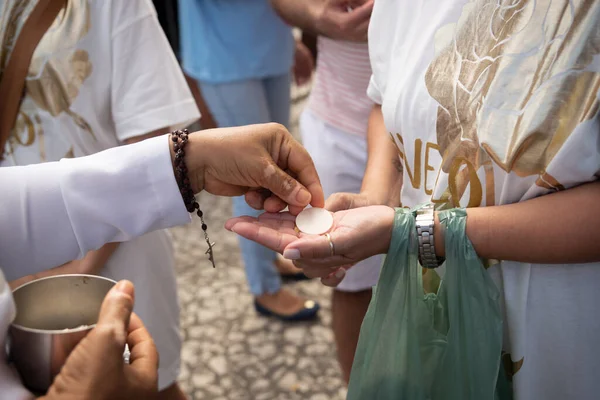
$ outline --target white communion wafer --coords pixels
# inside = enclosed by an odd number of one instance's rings
[[[328,232],[331,228],[333,224],[333,217],[330,212],[322,208],[309,208],[300,212],[296,218],[296,227],[303,233],[308,234],[319,235]]]

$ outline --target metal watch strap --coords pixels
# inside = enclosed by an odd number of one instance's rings
[[[417,211],[416,220],[416,225],[419,249],[419,261],[424,268],[436,268],[444,262],[444,258],[436,256],[435,247],[434,224],[434,211],[433,204],[427,204]]]

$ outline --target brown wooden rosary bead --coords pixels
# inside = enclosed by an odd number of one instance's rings
[[[208,246],[207,252],[209,260],[212,264],[214,269],[215,265],[213,250],[215,243],[210,241],[207,231],[208,227],[203,218],[203,214],[197,201],[194,193],[191,187],[191,182],[187,174],[188,170],[185,163],[185,147],[189,138],[188,131],[185,129],[175,131],[171,133],[171,139],[174,143],[175,158],[174,161],[174,167],[176,179],[186,210],[190,213],[197,211],[197,215],[201,220],[203,233]]]

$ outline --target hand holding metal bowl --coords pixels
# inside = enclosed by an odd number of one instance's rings
[[[133,313],[134,289],[130,282],[124,281],[117,283],[109,279],[88,275],[59,275],[30,282],[16,289],[13,294],[17,308],[17,316],[10,330],[10,358],[19,372],[26,387],[47,400],[69,398],[109,399],[134,398],[152,398],[157,392],[157,381],[158,357],[153,340],[140,319]],[[131,351],[130,363],[126,364],[122,358],[126,343]]]
[[[16,366],[26,387],[35,392],[45,393],[64,364],[67,358],[74,348],[90,331],[95,326],[103,299],[116,282],[102,277],[86,275],[59,275],[29,282],[14,290],[13,295],[17,311],[17,315],[10,329],[10,359]]]

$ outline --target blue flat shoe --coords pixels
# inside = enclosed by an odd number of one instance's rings
[[[276,313],[266,308],[261,305],[255,300],[254,305],[256,312],[261,315],[266,316],[273,317],[282,321],[291,322],[312,320],[316,318],[320,308],[319,304],[311,300],[307,300],[304,304],[304,308],[293,314],[289,315],[285,315]]]
[[[308,277],[302,272],[298,272],[300,273],[288,274],[282,274],[280,275],[283,281],[292,282],[293,282],[309,280],[312,279]]]

